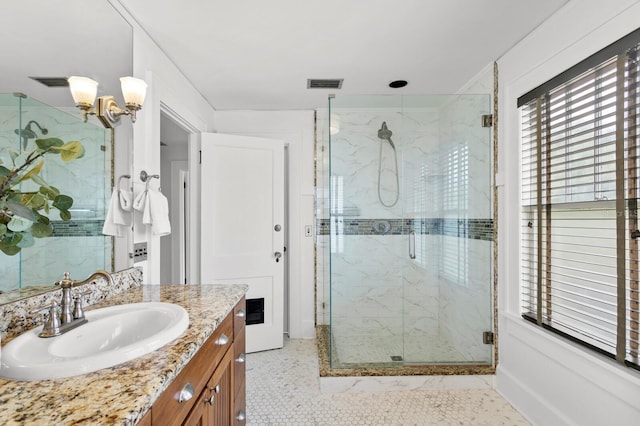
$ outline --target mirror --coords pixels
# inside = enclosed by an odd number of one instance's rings
[[[45,178],[50,185],[60,187],[62,193],[77,190],[73,186],[102,187],[102,191],[90,190],[75,192],[70,228],[81,228],[84,222],[100,217],[104,219],[104,211],[110,197],[112,182],[132,170],[129,148],[132,132],[131,124],[124,120],[115,132],[115,138],[120,144],[114,144],[114,131],[103,128],[93,116],[83,124],[80,111],[74,106],[68,87],[55,86],[56,81],[74,75],[87,76],[99,82],[98,96],[113,95],[121,102],[120,77],[133,74],[133,29],[107,0],[22,0],[4,5],[0,20],[0,49],[3,53],[3,71],[0,77],[0,93],[3,99],[10,99],[16,91],[27,95],[22,100],[30,112],[19,118],[17,103],[8,102],[0,104],[0,138],[9,138],[18,146],[23,145],[25,134],[15,135],[16,128],[24,129],[31,119],[52,131],[45,135],[33,122],[31,126],[37,138],[60,137],[64,142],[81,139],[88,156],[99,156],[106,167],[89,182],[80,164],[81,159],[64,164],[69,174],[77,176],[77,181],[58,182],[53,174]],[[133,265],[127,255],[130,238],[112,238],[101,235],[102,227],[94,225],[90,232],[92,240],[102,240],[93,250],[102,251],[102,269],[112,271]],[[24,275],[21,271],[45,270],[59,279],[64,271],[62,262],[49,256],[45,260],[29,251],[30,247],[13,257],[0,252],[0,269],[8,256],[19,262],[18,273]],[[43,278],[41,282],[30,280],[29,286],[0,295],[0,304],[54,289],[51,278]],[[60,259],[75,258],[81,266],[85,257],[82,251],[59,248]],[[73,279],[85,279],[88,274],[79,266],[70,269]],[[74,236],[67,238],[74,249],[86,243],[79,241],[86,236]],[[14,279],[3,274],[1,285]],[[33,78],[47,78],[50,87]],[[0,285],[0,292],[8,287]],[[30,116],[45,111],[44,115]],[[99,268],[89,267],[91,272]],[[64,124],[72,127],[60,127]]]

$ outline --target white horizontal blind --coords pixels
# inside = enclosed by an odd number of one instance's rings
[[[538,256],[538,199],[539,185],[538,174],[539,138],[542,134],[542,121],[538,119],[541,113],[541,102],[538,98],[521,108],[522,119],[521,132],[522,174],[521,179],[522,201],[521,230],[521,280],[523,284],[522,289],[522,309],[525,316],[537,320],[539,316],[538,307]]]
[[[638,125],[637,72],[638,63],[635,48],[620,60],[615,55],[581,74],[555,87],[521,106],[522,182],[521,267],[523,316],[543,326],[628,363],[638,365],[638,246],[631,232],[638,229],[637,217],[638,177],[635,143]]]
[[[627,281],[624,294],[625,306],[625,329],[626,337],[625,360],[635,365],[640,365],[639,356],[640,338],[638,332],[640,328],[640,287],[639,283],[640,277],[639,253],[640,234],[638,218],[639,174],[640,161],[637,160],[640,153],[639,127],[640,123],[640,56],[639,49],[633,48],[627,54],[627,59],[625,69],[625,98],[624,131],[625,164],[627,178],[625,182],[625,192],[628,202],[628,212],[626,216],[625,249],[625,266]]]

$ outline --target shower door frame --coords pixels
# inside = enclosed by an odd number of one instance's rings
[[[360,366],[355,363],[332,364],[333,368],[364,367],[401,367],[405,365],[455,365],[462,364],[467,366],[476,365],[482,370],[493,366],[494,352],[490,346],[486,356],[481,362],[473,360],[451,360],[434,359],[422,361],[411,356],[407,357],[407,343],[414,339],[406,333],[407,327],[412,320],[406,316],[408,300],[406,296],[407,263],[416,261],[407,258],[411,232],[417,233],[418,241],[425,238],[441,239],[450,237],[442,234],[447,221],[442,218],[411,217],[406,205],[407,199],[402,193],[398,204],[402,204],[399,218],[394,219],[393,235],[400,237],[400,245],[407,255],[405,266],[401,268],[399,289],[402,297],[401,319],[402,323],[402,362],[389,359],[380,359],[376,362],[366,363]],[[336,217],[332,214],[335,206],[330,206],[329,213],[330,234],[329,241],[330,301],[331,347],[330,356],[336,356],[334,328],[335,310],[334,279],[335,267],[333,250],[333,239],[337,234],[333,228],[338,222]],[[492,223],[493,208],[491,186],[489,183],[488,208],[487,217],[483,219],[480,228],[469,231],[469,226],[473,227],[474,221],[466,217],[462,225],[462,233],[458,232],[458,239],[466,244],[476,244],[469,239],[478,239],[478,234],[487,231],[482,237],[485,241],[487,234],[492,241],[493,230],[483,228]],[[485,281],[487,305],[484,329],[492,331],[494,321],[492,265],[493,257],[493,244],[486,251],[490,267]],[[394,131],[394,140],[402,145],[403,126],[393,127],[387,126]],[[487,129],[484,138],[490,165],[491,147],[491,129]],[[484,106],[481,112],[491,112],[490,95],[484,95]],[[388,121],[385,116],[380,114],[371,120],[371,129],[379,125],[378,121]],[[332,174],[332,136],[329,136],[329,158],[330,182]],[[408,176],[402,175],[400,192],[405,190]],[[406,165],[403,155],[400,155],[400,170],[404,170]],[[492,171],[489,166],[486,171],[488,181],[492,182]],[[330,105],[329,110],[330,128],[332,115],[337,111]],[[477,334],[477,341],[482,341],[482,331]],[[401,106],[407,97],[399,97]],[[330,184],[329,194],[335,188]],[[424,249],[424,241],[418,244]],[[344,123],[350,120],[341,120],[344,129]],[[334,202],[330,194],[329,203]],[[470,95],[451,95],[461,97]],[[476,122],[481,122],[478,115]],[[400,154],[405,154],[401,148]],[[402,115],[402,106],[399,111]]]

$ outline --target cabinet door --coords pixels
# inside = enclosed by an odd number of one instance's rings
[[[207,408],[209,421],[208,425],[226,426],[231,424],[232,402],[233,391],[231,386],[232,366],[234,351],[229,349],[226,354],[214,372],[204,392],[209,395],[205,405]]]
[[[193,407],[191,411],[183,423],[183,426],[208,426],[213,423],[211,423],[209,407],[207,395],[207,390],[204,390]]]

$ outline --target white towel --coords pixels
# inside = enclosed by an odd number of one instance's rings
[[[154,235],[164,236],[171,233],[171,227],[169,217],[168,199],[159,191],[148,189],[147,202],[150,210],[152,225],[152,231]]]
[[[131,222],[131,215],[132,207],[131,196],[131,192],[120,189],[117,192],[118,199],[117,206],[113,211],[113,220],[115,224],[119,225],[130,226]]]
[[[145,189],[138,194],[135,198],[133,202],[133,209],[143,213],[142,223],[146,225],[151,225],[151,219],[150,212],[148,206],[148,189]]]
[[[113,191],[108,208],[102,231],[103,234],[118,237],[123,237],[129,224],[121,223],[123,214],[120,207],[118,191]]]
[[[161,192],[151,189],[147,189],[137,195],[133,203],[133,208],[138,211],[142,212],[142,223],[151,226],[153,234],[161,236],[167,235],[171,233],[171,228],[169,219],[168,204],[168,200]]]

